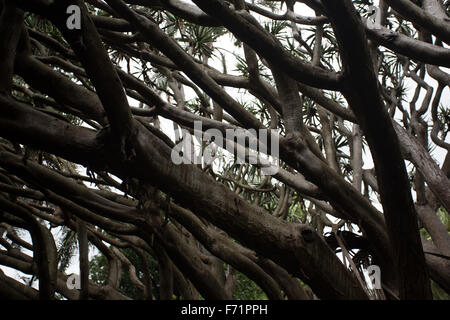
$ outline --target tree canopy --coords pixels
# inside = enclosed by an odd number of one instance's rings
[[[450,93],[450,1],[433,0],[339,0],[103,0],[0,0],[0,295],[17,299],[286,299],[447,299],[450,292],[450,238],[449,234],[450,186]],[[252,150],[251,137],[229,139],[225,132],[257,131],[255,138],[260,147],[268,136],[273,140],[266,150]],[[73,276],[67,271],[74,255],[79,265],[79,288],[70,287]],[[372,266],[379,268],[380,286],[374,286],[366,270]],[[1,268],[6,266],[29,278],[24,283]],[[277,170],[267,173],[267,158]],[[176,163],[174,155],[185,160]]]

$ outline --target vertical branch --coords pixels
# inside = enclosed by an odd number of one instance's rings
[[[140,249],[136,249],[135,251],[138,255],[140,259],[142,265],[144,276],[144,287],[145,285],[144,295],[146,300],[153,300],[153,296],[152,291],[153,288],[152,281],[150,273],[150,267],[144,251]]]
[[[173,294],[173,266],[171,260],[162,246],[161,246],[155,241],[154,250],[158,260],[159,271],[160,279],[160,300],[172,300]]]
[[[362,175],[362,133],[358,124],[354,124],[352,134],[352,146],[353,144],[352,151],[351,160],[353,172],[353,179],[352,183],[355,188],[361,193]]]
[[[332,135],[332,128],[327,111],[320,105],[316,104],[321,125],[321,134],[323,138],[324,149],[327,162],[329,166],[337,172],[339,172],[339,168],[337,159],[336,155],[336,151]],[[316,26],[315,36],[315,40],[313,52],[312,63],[315,66],[319,66],[321,60],[322,52],[323,24]]]
[[[0,208],[12,213],[22,218],[27,223],[33,244],[33,258],[37,264],[39,281],[39,299],[44,300],[53,300],[55,296],[57,269],[56,247],[51,232],[33,217],[32,213],[23,207],[11,202],[2,196],[0,194]]]
[[[230,297],[233,297],[234,292],[235,292],[237,281],[237,270],[231,266],[229,264],[227,267],[225,286],[224,284],[224,289]]]
[[[89,248],[88,243],[87,230],[85,222],[81,220],[78,220],[77,231],[79,247],[79,257],[80,279],[81,287],[80,296],[79,300],[87,300],[89,297]]]
[[[13,0],[5,0],[0,3],[1,12],[0,17],[0,93],[4,93],[9,94],[12,84],[13,69],[17,46],[22,32],[23,15],[23,11],[17,8]]]
[[[109,57],[108,53],[102,42],[96,27],[89,16],[89,13],[83,1],[77,0],[66,0],[54,2],[46,8],[42,8],[42,14],[49,17],[52,22],[56,24],[64,36],[71,46],[84,67],[86,72],[93,84],[105,110],[112,132],[117,140],[123,157],[129,158],[131,154],[131,150],[126,149],[126,145],[131,139],[134,129],[133,121],[127,98],[122,84]],[[68,16],[66,11],[69,5],[77,5],[81,10],[81,29],[68,29],[66,20]]]
[[[288,76],[281,70],[272,65],[271,66],[272,72],[282,104],[282,115],[285,122],[286,130],[287,133],[293,135],[301,135],[301,137],[314,155],[319,159],[325,162],[325,159],[322,153],[310,131],[306,127],[303,122],[303,100],[299,93],[297,83],[296,81]]]
[[[361,286],[364,290],[367,295],[370,296],[365,283],[362,279],[357,267],[356,266],[340,236],[339,231],[333,230],[336,239],[338,243],[342,250],[344,262],[346,259],[349,263],[353,272]]]
[[[400,144],[389,115],[379,93],[377,76],[375,72],[364,28],[352,2],[348,0],[341,1],[323,0],[324,5],[338,41],[345,77],[345,87],[343,93],[355,115],[367,140],[373,156],[392,252],[397,281],[401,299],[426,299],[431,298],[430,282],[420,238],[417,220],[417,216],[411,194],[409,181],[404,162],[400,150]]]

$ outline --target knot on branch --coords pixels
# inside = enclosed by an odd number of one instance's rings
[[[306,243],[311,243],[313,242],[315,238],[314,235],[314,231],[310,229],[305,229],[301,231],[301,235],[303,239]]]
[[[305,145],[304,139],[302,137],[300,133],[296,132],[291,132],[287,134],[286,134],[285,138],[287,149],[291,151],[298,149],[300,147]]]

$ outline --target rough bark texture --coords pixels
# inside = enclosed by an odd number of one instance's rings
[[[441,44],[450,40],[449,18],[438,0],[423,0],[420,7],[408,0],[380,0],[379,15],[365,17],[368,7],[348,0],[299,1],[314,10],[315,16],[300,15],[296,1],[268,1],[262,4],[242,1],[204,0],[182,1],[106,0],[20,1],[0,0],[0,263],[39,280],[38,290],[0,272],[0,298],[27,299],[54,299],[57,293],[68,299],[131,299],[133,295],[124,292],[124,282],[137,290],[144,299],[233,299],[243,276],[253,281],[257,291],[270,299],[432,299],[430,277],[436,290],[449,292],[450,239],[446,222],[450,205],[448,109],[443,105],[450,81],[444,67],[449,67],[450,51]],[[53,227],[78,240],[81,290],[68,288],[64,262],[74,243],[54,238]],[[108,270],[103,282],[89,280],[89,251],[93,245],[105,259]],[[261,142],[272,155],[278,146],[277,172],[266,176],[264,156],[251,154],[252,142]],[[370,290],[361,272],[371,264],[381,267],[382,290]],[[203,153],[202,163],[174,163],[174,150],[186,160],[200,148],[222,158],[211,163]],[[244,129],[258,130],[256,137],[229,138],[225,133]],[[228,146],[231,153],[243,152],[245,161],[237,163],[214,145]],[[430,145],[448,154],[440,169]],[[232,34],[235,47],[224,51],[219,42]],[[31,244],[16,233],[20,228],[30,235]],[[69,19],[79,19],[80,28],[69,28]],[[68,6],[79,8],[79,16],[67,12]],[[438,81],[437,91],[428,80],[427,75]],[[278,145],[267,143],[263,138],[277,139]],[[405,86],[415,87],[412,94],[405,93]],[[179,154],[180,138],[186,148]],[[366,168],[370,156],[374,167]],[[201,135],[207,131],[215,140]],[[199,121],[203,132],[196,132]]]

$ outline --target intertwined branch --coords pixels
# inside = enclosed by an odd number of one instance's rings
[[[450,163],[448,91],[450,62],[448,9],[440,0],[379,0],[375,12],[369,1],[331,0],[278,1],[170,0],[97,0],[23,1],[1,0],[0,5],[0,227],[0,263],[39,280],[38,290],[0,271],[0,296],[21,299],[129,299],[121,288],[123,270],[144,298],[229,299],[235,295],[238,272],[254,282],[271,299],[430,299],[436,290],[450,292],[448,214],[450,207]],[[200,120],[203,131],[214,130],[224,137],[220,143],[238,151],[242,146],[225,138],[227,130],[254,129],[269,135],[279,132],[278,171],[272,176],[265,175],[263,163],[239,163],[221,150],[214,149],[220,159],[199,164],[177,164],[172,161],[173,148],[180,142],[179,130],[192,133]],[[89,279],[89,252],[93,247],[107,259],[108,274],[103,284]],[[81,281],[80,291],[70,288],[66,269],[75,247],[78,243]],[[369,264],[380,266],[382,288],[371,290],[363,275]],[[194,135],[188,141],[194,149],[206,149],[212,142]],[[159,279],[153,278],[151,260],[157,263]],[[441,168],[434,158],[435,153],[445,156]],[[78,19],[80,27],[70,27],[69,19]]]

